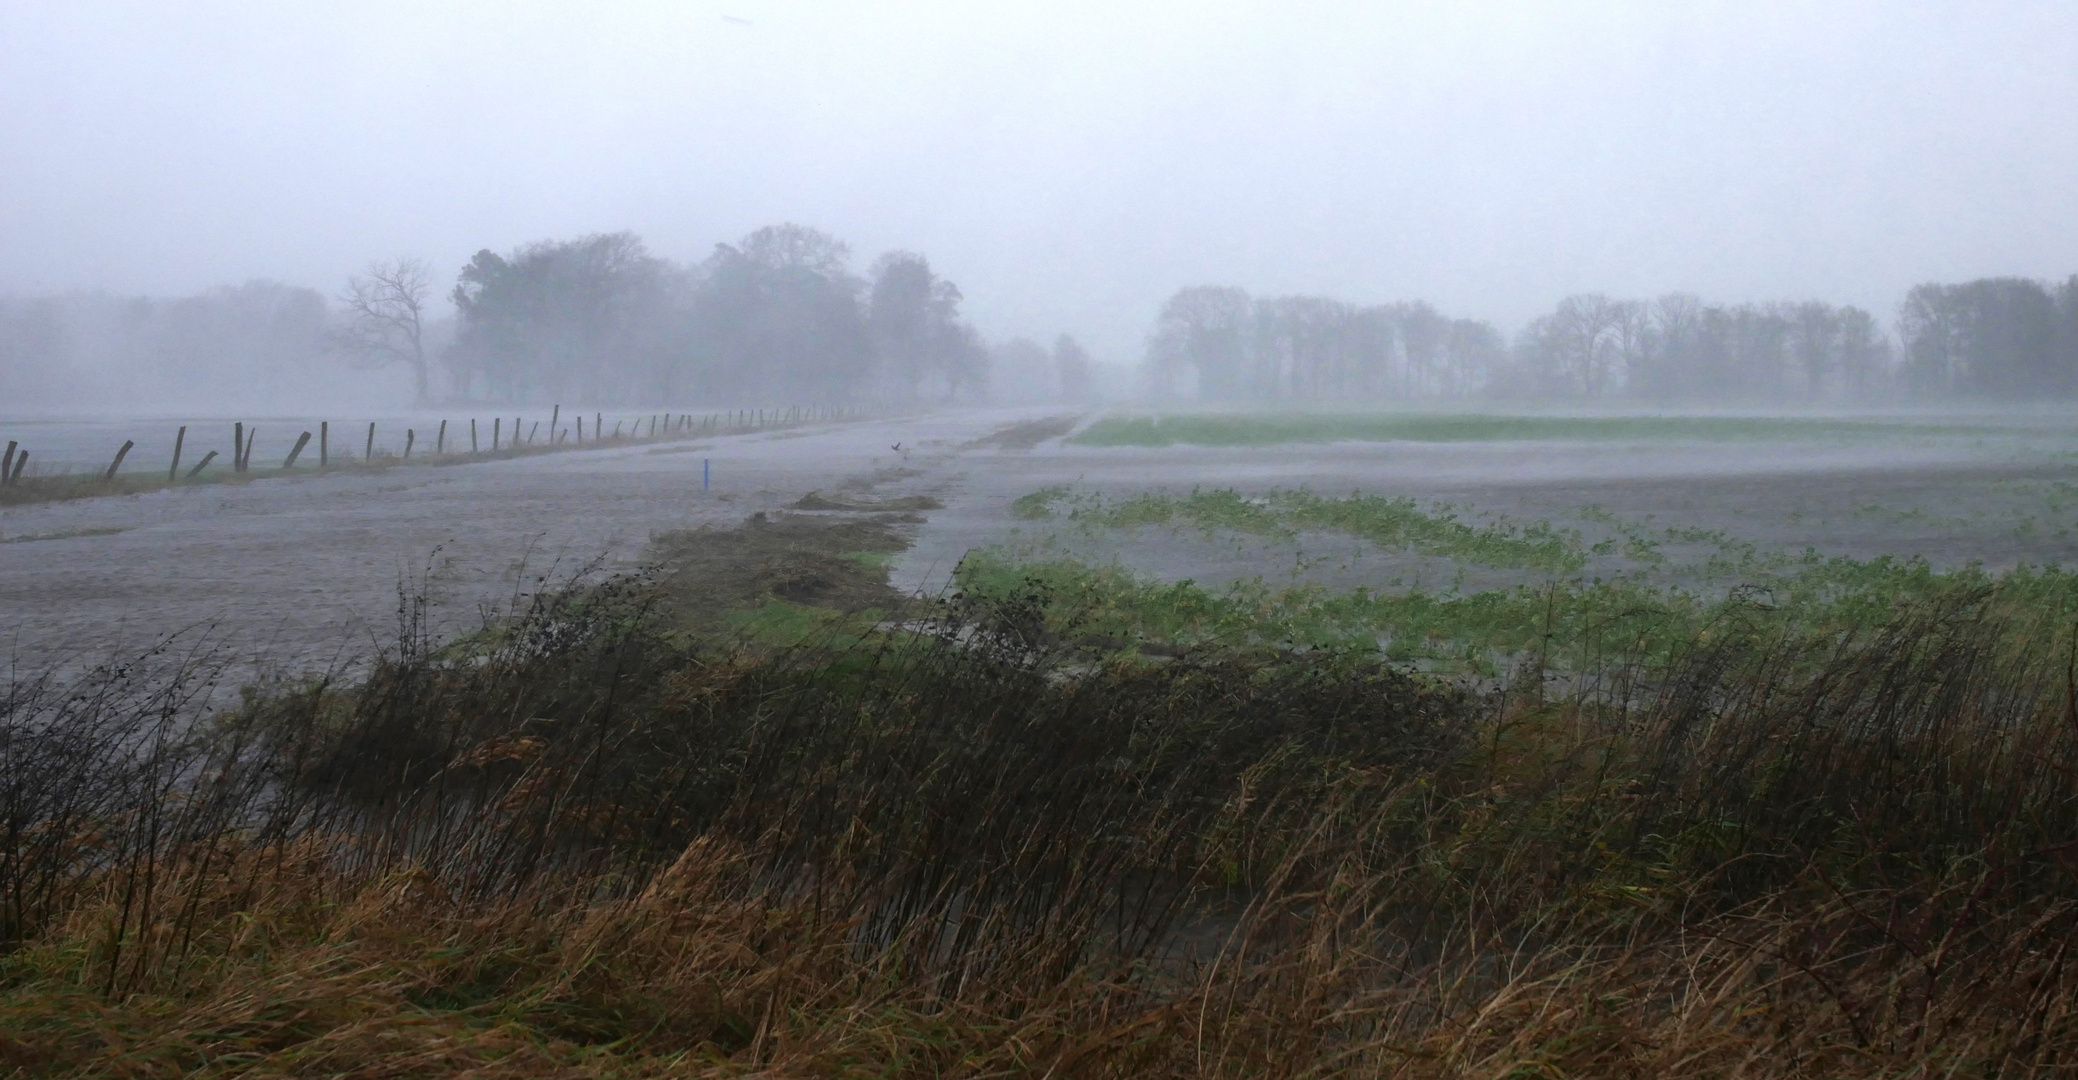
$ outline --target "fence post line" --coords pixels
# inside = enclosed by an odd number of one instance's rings
[[[283,467],[285,471],[293,468],[298,458],[312,438],[312,433],[306,430],[302,432],[286,458]]]
[[[186,426],[182,425],[178,429],[169,472],[169,483],[176,481],[183,448]]]
[[[320,466],[321,470],[328,467],[329,422],[321,420],[319,435],[320,457]]]
[[[112,482],[115,478],[120,466],[127,454],[134,446],[134,440],[126,440],[116,453],[112,462],[104,474],[104,482]]]

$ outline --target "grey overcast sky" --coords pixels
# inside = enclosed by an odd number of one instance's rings
[[[0,0],[0,293],[91,289],[163,294],[264,277],[336,290],[345,275],[377,257],[423,253],[446,275],[478,248],[632,228],[660,255],[689,261],[763,223],[799,220],[849,239],[861,265],[888,246],[920,250],[966,291],[969,315],[990,334],[1081,332],[1106,359],[1132,360],[1158,303],[1177,286],[1212,282],[1371,301],[1420,298],[1512,328],[1571,291],[1645,295],[1680,289],[1723,300],[1819,297],[1869,306],[1888,322],[1902,291],[1919,280],[2078,273],[2078,3],[2058,2],[1568,3],[813,3],[772,0],[450,4],[380,0],[248,4]]]

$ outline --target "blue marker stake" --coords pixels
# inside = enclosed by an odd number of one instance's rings
[[[703,491],[709,490],[711,478],[711,466],[710,459],[703,459]]]

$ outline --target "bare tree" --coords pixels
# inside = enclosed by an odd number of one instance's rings
[[[429,398],[429,363],[423,344],[425,304],[431,290],[427,263],[415,257],[403,257],[371,264],[364,273],[350,277],[345,291],[339,298],[346,310],[346,324],[333,335],[337,347],[358,362],[374,368],[400,362],[411,368],[415,381],[416,400],[423,405]]]

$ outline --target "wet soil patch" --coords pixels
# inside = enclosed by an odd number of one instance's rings
[[[888,584],[886,557],[907,549],[913,540],[909,529],[922,519],[904,513],[842,518],[793,514],[770,515],[760,512],[736,527],[664,534],[653,541],[652,553],[662,571],[662,584],[673,620],[696,634],[724,630],[728,615],[778,602],[847,614],[899,606],[905,597]]]
[[[826,496],[819,491],[812,491],[792,505],[792,509],[807,511],[878,512],[907,512],[944,509],[943,502],[932,496],[918,495],[881,499],[849,499]]]
[[[963,448],[993,448],[1017,450],[1031,450],[1042,442],[1064,436],[1073,430],[1080,418],[1074,414],[1022,422],[1004,427],[988,435],[964,444]]]

